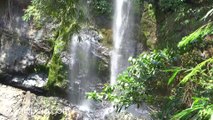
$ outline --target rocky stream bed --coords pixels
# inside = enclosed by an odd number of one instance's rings
[[[4,85],[0,83],[0,120],[151,120],[147,113],[144,113],[144,116],[139,116],[128,113],[129,112],[113,113],[107,114],[107,113],[109,109],[103,104],[101,105],[97,104],[97,106],[90,111],[85,110],[85,109],[80,106],[76,106],[71,104],[66,100],[61,98],[48,96],[40,96],[30,92],[31,91],[26,91],[9,86]]]

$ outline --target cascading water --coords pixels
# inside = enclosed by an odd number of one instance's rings
[[[116,79],[118,76],[118,74],[122,73],[128,66],[129,65],[128,61],[129,57],[135,56],[134,55],[136,51],[136,42],[134,39],[135,32],[134,34],[135,29],[134,17],[134,12],[132,6],[132,0],[116,0],[115,3],[115,12],[113,26],[113,42],[114,48],[112,52],[111,61],[111,81],[110,79],[111,85],[115,85],[116,83]],[[142,116],[148,120],[152,119],[150,118],[147,106],[144,104],[142,104],[143,108],[137,108],[137,106],[135,105],[131,105],[126,111],[132,114],[137,117]]]
[[[83,34],[77,34],[73,35],[72,39],[71,48],[71,52],[70,77],[70,86],[71,90],[69,91],[70,95],[70,99],[72,102],[73,103],[82,107],[83,109],[88,110],[89,110],[90,103],[85,97],[85,93],[91,91],[96,83],[94,83],[98,81],[95,74],[95,66],[96,60],[94,56],[92,55],[91,51],[92,47],[91,46],[92,42],[92,38],[86,34],[82,33]]]
[[[86,100],[85,93],[91,91],[98,90],[96,86],[101,82],[102,85],[103,81],[99,81],[97,74],[98,73],[97,69],[97,62],[94,50],[99,44],[98,40],[94,40],[95,38],[87,29],[86,31],[82,30],[77,34],[73,35],[72,40],[71,47],[70,45],[71,51],[70,74],[70,98],[71,102],[77,105],[80,110],[87,112],[89,119],[93,120],[95,119],[100,120],[105,119],[104,116],[110,114],[114,115],[112,107],[108,103],[104,103],[98,104],[92,101]],[[134,26],[134,17],[132,13],[132,5],[131,0],[116,0],[115,5],[116,8],[115,11],[113,27],[113,39],[114,47],[112,51],[111,62],[111,81],[110,81],[112,85],[116,84],[116,79],[119,73],[126,69],[129,65],[128,60],[129,57],[134,55],[136,46],[134,38],[134,34],[133,30]],[[131,112],[137,107],[132,107],[130,111]],[[138,110],[135,112],[138,113]]]
[[[80,31],[78,32],[80,33],[72,35],[72,40],[70,46],[70,54],[71,58],[70,63],[70,78],[69,97],[70,101],[77,106],[78,109],[82,111],[87,115],[84,115],[84,116],[86,120],[93,120],[98,118],[98,120],[102,119],[104,110],[104,109],[108,106],[103,104],[99,104],[91,100],[86,99],[86,93],[89,92],[96,90],[100,90],[102,85],[104,82],[104,80],[101,80],[100,76],[98,76],[98,60],[100,60],[99,56],[96,54],[97,50],[97,48],[101,47],[98,41],[101,39],[97,31],[95,31],[91,29],[84,29]]]
[[[133,39],[133,37],[134,33],[132,33],[133,29],[133,20],[134,18],[132,14],[131,0],[116,0],[115,3],[115,10],[113,26],[113,43],[114,47],[112,52],[111,61],[111,85],[117,84],[116,83],[116,79],[119,73],[120,73],[125,69],[126,69],[129,64],[128,63],[128,59],[129,57],[134,55],[135,51],[135,43]]]

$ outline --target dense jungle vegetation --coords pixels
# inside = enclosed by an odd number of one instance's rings
[[[149,0],[145,1],[141,0],[136,0],[134,4],[144,8],[144,2],[148,3],[148,15],[156,19],[160,18],[162,14],[166,14],[168,18],[172,17],[174,21],[170,21],[170,23],[166,23],[166,18],[164,22],[158,19],[157,22],[158,36],[161,40],[157,41],[155,45],[147,45],[149,49],[134,58],[129,58],[130,65],[117,79],[117,84],[113,86],[107,85],[104,88],[102,92],[98,92],[88,93],[88,97],[100,101],[109,101],[113,103],[118,112],[123,108],[127,108],[131,105],[136,104],[140,107],[141,103],[145,102],[157,109],[153,115],[157,119],[188,120],[192,119],[197,120],[208,120],[213,119],[213,20],[213,15],[212,0]],[[32,18],[37,26],[42,26],[42,24],[53,21],[56,25],[52,33],[54,34],[50,40],[54,49],[52,58],[50,64],[48,65],[49,71],[49,79],[47,87],[49,89],[53,89],[62,87],[67,83],[64,80],[66,76],[59,57],[61,52],[66,48],[66,44],[69,37],[71,35],[86,23],[87,19],[83,15],[86,10],[82,5],[85,1],[73,0],[32,0],[32,5],[28,7],[23,18],[26,20],[30,20]],[[112,16],[112,1],[104,0],[92,0],[90,4],[91,8],[95,15],[106,15],[110,19]],[[178,27],[184,24],[185,28],[178,31],[165,31],[172,22]],[[183,31],[190,27],[191,33],[178,35],[180,34],[177,32]],[[150,28],[142,28],[146,30]],[[176,28],[168,28],[172,30]],[[206,11],[202,12],[204,8]],[[209,5],[211,7],[205,7]]]

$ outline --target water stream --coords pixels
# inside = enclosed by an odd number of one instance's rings
[[[96,80],[98,83],[97,77],[95,73],[95,66],[96,60],[94,56],[92,55],[91,50],[92,49],[91,44],[93,38],[91,38],[85,34],[78,34],[80,35],[75,34],[72,38],[71,49],[71,54],[70,73],[70,89],[71,89],[69,93],[70,93],[70,99],[74,105],[75,104],[81,106],[81,108],[87,110],[87,112],[90,108],[90,104],[89,100],[86,100],[85,95],[86,92],[92,91],[97,83],[96,84]]]
[[[104,81],[98,76],[98,57],[95,53],[96,50],[99,45],[100,48],[98,41],[100,38],[98,38],[98,32],[88,29],[84,29],[80,31],[79,32],[79,33],[72,36],[70,47],[70,53],[71,57],[70,66],[70,75],[69,80],[70,78],[69,96],[71,103],[75,104],[78,108],[80,110],[84,112],[84,119],[87,120],[99,120],[103,119],[105,112],[108,107],[108,104],[100,103],[98,103],[94,101],[86,99],[86,93],[89,92],[97,90],[97,91],[101,89],[100,86],[103,86]]]
[[[131,33],[133,29],[133,23],[132,23],[134,18],[132,14],[132,5],[131,0],[116,0],[115,3],[115,9],[113,27],[113,49],[111,59],[111,85],[116,84],[116,79],[119,73],[126,69],[129,64],[128,63],[128,59],[129,57],[134,55],[135,51],[135,43],[133,39],[133,34]]]

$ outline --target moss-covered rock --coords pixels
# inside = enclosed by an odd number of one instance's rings
[[[60,55],[65,49],[66,43],[65,41],[57,40],[55,42],[54,51],[52,57],[48,66],[49,68],[48,82],[47,83],[46,88],[51,91],[54,92],[58,91],[60,89],[62,90],[66,88],[67,87],[66,85],[67,81],[66,81],[68,77],[68,71],[62,61]]]
[[[104,29],[104,28],[100,30],[101,33],[103,37],[101,41],[101,43],[105,46],[109,48],[112,48],[113,44],[113,39],[112,41],[113,38],[112,33],[113,35],[112,30],[113,29]]]
[[[68,51],[68,47],[70,38],[80,27],[78,23],[75,21],[73,21],[68,25],[67,26],[63,25],[57,30],[55,30],[53,34],[54,34],[50,41],[52,41],[53,45],[53,51],[51,59],[48,65],[49,71],[48,77],[48,81],[46,87],[46,89],[50,91],[52,94],[57,93],[59,93],[65,90],[68,84],[67,85],[68,73],[68,66],[67,66],[62,62],[62,58],[61,55],[64,51]]]

